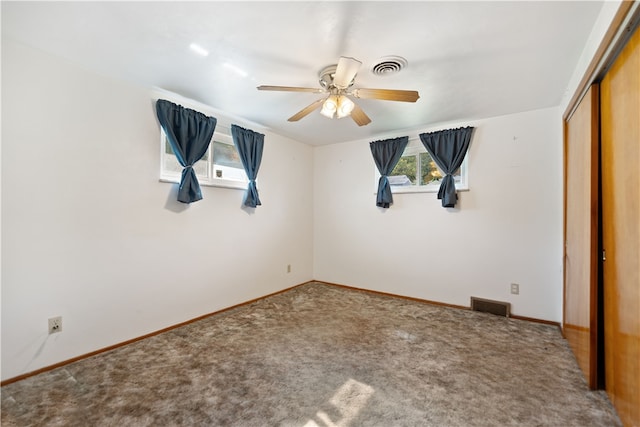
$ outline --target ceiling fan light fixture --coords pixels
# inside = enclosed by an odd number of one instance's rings
[[[338,109],[339,103],[338,96],[334,95],[330,95],[324,102],[322,107],[321,114],[329,118],[333,118],[336,113]]]
[[[354,102],[347,97],[343,95],[330,95],[324,102],[320,113],[328,118],[335,118],[333,117],[341,118],[349,116],[353,110],[355,106]]]
[[[337,118],[341,118],[349,116],[353,110],[355,106],[354,102],[346,96],[339,96],[338,101],[338,107],[336,112]]]

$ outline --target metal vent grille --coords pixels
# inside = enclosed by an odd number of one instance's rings
[[[378,75],[386,75],[393,74],[398,72],[402,69],[407,66],[408,63],[406,59],[398,56],[388,56],[380,59],[372,68],[373,74]]]
[[[475,297],[471,297],[471,309],[474,311],[484,312],[494,314],[499,316],[508,317],[510,316],[510,303],[479,298]]]

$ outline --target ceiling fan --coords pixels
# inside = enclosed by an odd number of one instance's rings
[[[292,116],[287,120],[292,122],[299,120],[321,107],[321,114],[330,118],[335,117],[339,118],[350,116],[360,127],[369,124],[371,120],[358,105],[353,102],[349,97],[407,102],[416,102],[419,97],[418,91],[387,89],[352,88],[357,73],[362,63],[352,57],[340,57],[338,64],[325,67],[319,73],[319,81],[321,88],[316,88],[262,85],[257,87],[258,90],[320,93],[328,95],[315,101]]]

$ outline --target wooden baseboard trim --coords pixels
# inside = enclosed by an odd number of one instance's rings
[[[188,320],[184,322],[128,340],[109,346],[44,367],[38,369],[21,375],[4,380],[0,383],[0,387],[58,368],[72,363],[134,343],[172,330],[180,327],[185,326],[215,315],[244,306],[249,305],[269,297],[277,295],[305,285],[315,281],[312,280],[275,292],[213,312]]]
[[[469,307],[451,304],[429,300],[412,297],[396,294],[379,291],[372,290],[364,288],[360,288],[346,285],[316,280],[314,282],[323,284],[342,288],[350,290],[363,292],[377,295],[390,297],[408,300],[423,303],[447,307],[460,309],[469,310]]]
[[[362,292],[403,299],[428,304],[466,310],[470,310],[470,307],[446,303],[424,299],[373,290],[328,282],[318,280],[312,281],[314,282]],[[548,320],[540,319],[529,317],[510,314],[509,318],[555,326],[562,330],[561,323]]]
[[[23,380],[30,377],[103,353],[155,336],[218,314],[244,306],[249,305],[272,296],[278,295],[302,286],[312,283],[318,283],[326,285],[338,287],[349,290],[363,292],[377,295],[398,298],[428,304],[464,310],[470,310],[470,307],[451,304],[373,290],[317,280],[311,280],[306,282],[238,304],[182,322],[154,332],[109,346],[38,369],[0,382],[0,387]],[[511,318],[521,320],[558,326],[561,331],[561,323],[515,315],[511,315]]]
[[[562,331],[561,324],[562,323],[543,319],[534,318],[523,316],[515,315],[511,314],[510,317],[514,319],[527,321],[537,323],[545,324],[553,326],[555,326],[561,331]]]

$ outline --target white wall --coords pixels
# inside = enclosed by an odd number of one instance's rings
[[[189,206],[176,202],[175,185],[159,182],[159,128],[149,90],[99,76],[64,61],[3,39],[2,50],[2,378],[6,379],[289,287],[312,279],[312,147],[267,132],[258,188],[263,205],[251,213],[241,208],[243,191],[203,186],[204,199]],[[47,335],[47,318],[62,315],[63,333]],[[293,272],[286,274],[286,265],[292,264]]]
[[[395,194],[392,207],[385,210],[375,206],[374,165],[367,140],[314,148],[315,193],[314,214],[314,277],[319,280],[452,304],[468,306],[470,296],[510,301],[514,314],[559,322],[562,318],[562,139],[560,111],[558,107],[488,119],[448,124],[403,134],[412,137],[424,132],[470,125],[476,127],[469,153],[470,191],[459,193],[459,205],[454,209],[443,209],[435,193]],[[520,283],[520,295],[510,295],[511,282]]]

